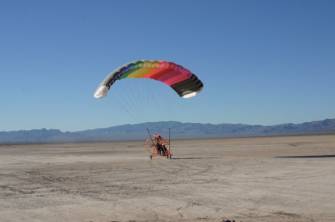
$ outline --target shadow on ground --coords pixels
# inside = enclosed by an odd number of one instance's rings
[[[217,157],[173,157],[170,159],[175,160],[190,160],[205,159],[220,159]]]
[[[305,155],[303,156],[277,156],[274,158],[335,158],[335,155]]]

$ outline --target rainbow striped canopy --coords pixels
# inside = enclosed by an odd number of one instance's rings
[[[195,96],[203,87],[203,83],[192,72],[178,64],[172,62],[162,61],[141,60],[139,61],[133,62],[123,66],[109,74],[103,81],[100,85],[96,91],[94,95],[95,98],[101,98],[107,95],[108,91],[114,83],[118,80],[129,78],[146,78],[156,80],[161,82],[169,86],[176,91],[178,95],[184,98],[189,98]]]

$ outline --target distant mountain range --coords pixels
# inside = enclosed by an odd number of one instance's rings
[[[31,130],[9,131],[0,132],[0,144],[40,143],[52,143],[75,142],[93,142],[108,141],[131,140],[142,140],[147,136],[146,127],[153,132],[158,132],[164,135],[168,135],[168,129],[171,128],[171,137],[175,139],[210,138],[246,137],[265,136],[293,135],[312,134],[318,134],[335,133],[335,119],[326,119],[321,121],[317,121],[294,124],[290,123],[270,126],[239,124],[213,124],[191,123],[185,123],[172,121],[160,122],[151,122],[136,124],[129,124],[105,128],[95,129],[73,132],[64,132],[54,129],[39,129]]]

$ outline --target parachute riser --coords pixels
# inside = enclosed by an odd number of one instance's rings
[[[149,136],[152,143],[153,144],[155,144],[153,139],[152,138],[150,131],[148,128],[146,128],[148,135]]]
[[[171,128],[169,128],[169,134],[168,137],[169,135],[168,141],[169,139],[169,152],[171,155],[171,145],[170,134]],[[170,157],[171,159],[171,156]]]

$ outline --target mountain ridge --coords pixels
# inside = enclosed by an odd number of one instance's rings
[[[127,124],[103,128],[90,129],[72,132],[55,129],[48,129],[44,128],[40,129],[8,131],[0,131],[0,144],[44,143],[86,142],[102,142],[111,141],[134,140],[141,140],[147,136],[146,128],[148,128],[153,132],[159,132],[163,135],[168,135],[168,129],[171,128],[171,134],[174,139],[217,138],[242,137],[272,136],[289,135],[318,134],[335,133],[335,119],[325,119],[325,120],[297,123],[289,123],[273,125],[234,124],[226,123],[219,124],[205,123],[198,123],[171,121],[149,122],[134,124]]]

